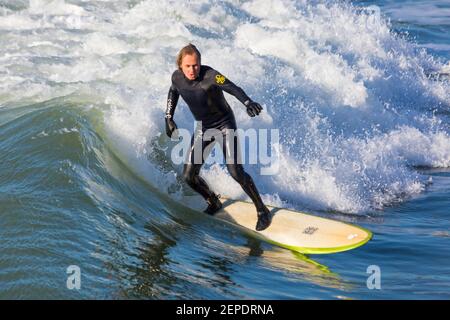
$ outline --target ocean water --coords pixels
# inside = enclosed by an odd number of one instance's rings
[[[291,1],[285,0],[171,1],[0,0],[0,299],[450,299],[450,61],[450,6],[448,1]],[[265,107],[262,116],[250,119],[236,98],[227,96],[240,128],[279,129],[279,171],[273,175],[260,175],[260,164],[244,166],[254,179],[265,202],[363,226],[373,232],[374,238],[361,248],[337,254],[305,256],[255,240],[231,226],[219,223],[195,210],[204,204],[181,179],[182,166],[172,163],[170,155],[175,143],[165,137],[163,115],[177,51],[188,42],[194,42],[202,52],[202,62],[222,72]],[[238,199],[248,199],[221,164],[206,165],[201,174],[216,192]],[[185,103],[180,101],[175,117],[178,126],[192,130],[194,121]],[[81,272],[80,288],[70,286],[73,265]],[[374,288],[370,270],[378,270],[380,283]]]

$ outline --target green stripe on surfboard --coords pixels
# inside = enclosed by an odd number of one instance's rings
[[[346,251],[357,248],[367,243],[373,236],[369,230],[355,225],[312,215],[301,212],[280,208],[268,207],[274,211],[279,210],[281,214],[277,222],[275,216],[271,226],[265,231],[260,232],[253,230],[256,223],[256,211],[251,203],[229,199],[225,199],[224,204],[224,208],[216,214],[216,218],[238,227],[250,235],[277,246],[301,253],[306,254],[328,254]],[[321,231],[316,233],[313,241],[305,235],[304,228],[310,225]],[[315,243],[323,243],[326,245],[306,245],[311,241]],[[358,241],[353,241],[353,235],[355,239],[359,237]],[[280,241],[280,239],[288,239],[285,241]]]

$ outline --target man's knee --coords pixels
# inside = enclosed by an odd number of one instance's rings
[[[227,165],[228,170],[233,179],[242,185],[243,183],[244,185],[247,180],[247,174],[244,170],[242,166],[243,165],[233,164],[229,164],[231,165]]]
[[[194,167],[190,166],[185,166],[184,170],[183,171],[183,178],[186,183],[190,185],[194,184],[195,182],[195,177],[196,171]]]

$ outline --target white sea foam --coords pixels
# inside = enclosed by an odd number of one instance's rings
[[[152,184],[167,192],[180,191],[176,177],[182,169],[162,162],[154,155],[173,145],[164,136],[163,112],[176,52],[186,43],[194,42],[202,52],[203,63],[214,67],[238,84],[255,100],[261,102],[265,110],[261,117],[249,118],[237,100],[227,95],[240,128],[272,128],[280,130],[281,156],[279,175],[258,176],[259,167],[247,166],[265,200],[275,205],[361,212],[407,198],[424,190],[427,180],[414,170],[414,166],[450,167],[450,139],[443,119],[436,116],[450,107],[449,83],[428,80],[424,71],[443,69],[442,65],[415,45],[393,34],[387,22],[372,14],[345,4],[319,1],[257,0],[243,2],[239,1],[92,1],[34,0],[14,7],[3,1],[6,7],[0,15],[0,104],[35,102],[70,94],[104,110],[104,119],[111,143],[132,168]],[[230,196],[245,198],[244,193],[220,165],[206,167],[202,174],[217,192]],[[184,102],[180,101],[175,117],[178,126],[192,129],[193,119]]]

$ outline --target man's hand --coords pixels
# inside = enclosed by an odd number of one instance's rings
[[[247,112],[250,117],[254,117],[260,113],[262,109],[263,109],[259,103],[251,101],[247,102],[249,103],[246,103]]]
[[[177,130],[177,126],[173,119],[171,117],[167,117],[165,118],[166,128],[166,133],[169,138],[171,138],[172,135],[175,130]]]

